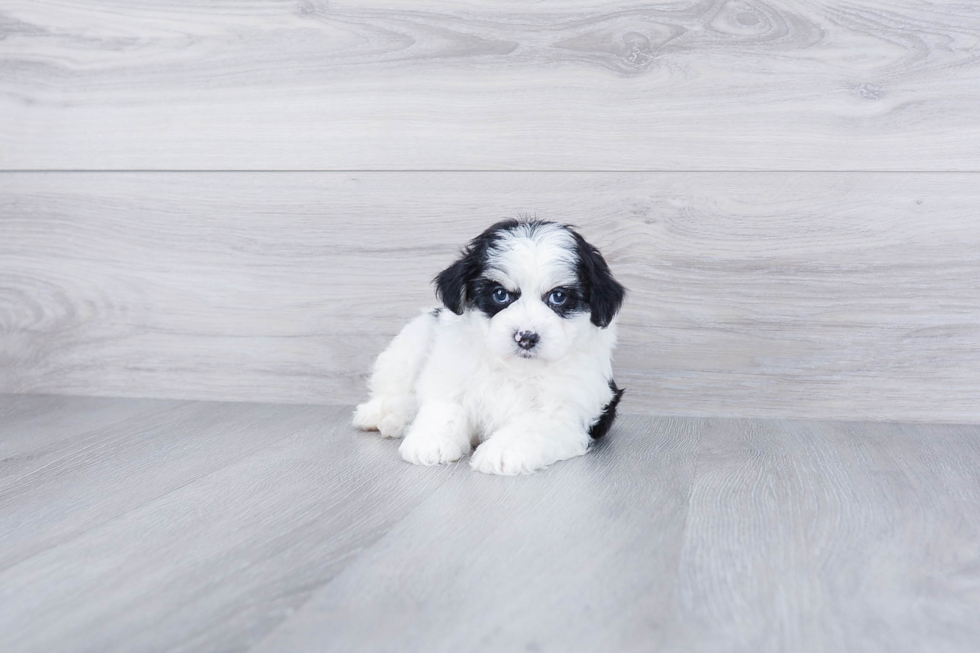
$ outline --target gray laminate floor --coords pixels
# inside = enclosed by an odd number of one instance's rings
[[[32,396],[0,396],[0,648],[4,651],[144,650],[371,651],[975,651],[980,649],[980,426],[642,417],[627,415],[592,453],[529,477],[501,478],[473,474],[465,465],[423,469],[400,462],[396,443],[356,432],[347,425],[349,408]]]

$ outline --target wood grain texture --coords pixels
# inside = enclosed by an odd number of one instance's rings
[[[974,2],[791,0],[680,0],[669,3],[568,1],[471,3],[432,2],[409,8],[392,0],[359,1],[273,0],[238,4],[165,0],[139,5],[121,0],[7,0],[0,11],[0,169],[235,169],[886,170],[980,170],[980,85],[980,15]]]
[[[866,651],[870,652],[973,651],[980,636],[980,546],[980,433],[976,427],[747,420],[644,420],[625,418],[609,442],[615,448],[528,480],[486,488],[478,478],[465,490],[445,485],[271,634],[256,650],[592,651]]]
[[[630,293],[622,315],[616,375],[627,388],[626,410],[651,413],[980,422],[980,221],[980,185],[975,174],[611,173],[8,173],[0,177],[0,391],[314,403],[357,402],[364,395],[364,379],[374,357],[404,322],[434,301],[429,280],[453,259],[460,245],[495,220],[523,211],[576,224],[604,253]]]
[[[15,565],[31,553],[54,546],[153,500],[296,432],[325,413],[332,416],[337,410],[320,407],[290,410],[262,405],[221,404],[216,406],[194,403],[136,415],[115,425],[76,436],[31,458],[31,466],[0,481],[0,508],[4,515],[4,528],[0,530],[0,571]],[[60,510],[51,510],[53,499],[70,495],[71,503]],[[45,520],[37,520],[37,514],[45,514]]]
[[[43,441],[60,443],[43,465],[0,489],[0,649],[6,652],[43,651],[338,650],[501,651],[762,651],[971,652],[980,637],[980,426],[622,416],[608,436],[588,454],[528,477],[489,477],[472,472],[464,463],[438,468],[417,468],[398,459],[397,442],[358,432],[349,425],[350,408],[184,402],[163,413],[131,399],[44,398],[52,413],[85,415],[114,406],[121,417],[82,433],[63,420],[23,419]],[[0,397],[0,414],[31,414],[23,397]]]
[[[704,425],[680,563],[678,622],[669,650],[684,651],[962,651],[974,651],[980,636],[980,545],[980,434],[978,427],[742,420],[709,420]]]
[[[6,485],[10,479],[36,468],[62,447],[65,440],[82,436],[90,431],[103,429],[119,422],[156,411],[176,408],[181,402],[145,399],[122,402],[112,399],[78,398],[35,395],[0,395],[0,487]]]
[[[450,471],[410,467],[397,458],[393,443],[367,436],[357,437],[348,424],[350,408],[245,404],[209,404],[196,402],[165,414],[143,415],[69,441],[52,461],[30,474],[22,475],[0,490],[0,646],[4,651],[83,650],[243,650],[270,630],[426,496],[452,476]],[[120,407],[132,400],[115,400]]]
[[[543,474],[506,479],[469,473],[448,482],[326,586],[255,650],[278,651],[621,651],[643,641],[646,650],[659,650],[666,633],[661,615],[669,614],[676,600],[676,579],[701,430],[698,418],[622,418],[601,445],[584,457],[558,464]]]

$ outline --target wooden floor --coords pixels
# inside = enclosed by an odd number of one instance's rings
[[[980,629],[980,426],[968,426],[623,416],[609,438],[588,455],[529,477],[501,478],[472,473],[465,464],[439,468],[415,468],[398,459],[396,445],[348,427],[349,408],[341,407],[0,395],[0,649],[7,651],[298,650],[513,651],[976,651]]]

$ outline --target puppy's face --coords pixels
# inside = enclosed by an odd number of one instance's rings
[[[449,309],[458,314],[469,312],[484,323],[488,347],[500,357],[555,361],[564,357],[588,330],[607,327],[620,307],[625,291],[614,279],[598,251],[565,225],[539,221],[506,221],[494,225],[470,242],[458,261],[438,275],[435,281],[438,295]]]

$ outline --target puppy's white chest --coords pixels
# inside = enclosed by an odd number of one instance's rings
[[[489,433],[501,427],[515,416],[539,411],[543,409],[547,402],[547,393],[542,386],[540,375],[521,370],[494,369],[469,378],[463,401],[468,413],[473,416],[481,430]]]

